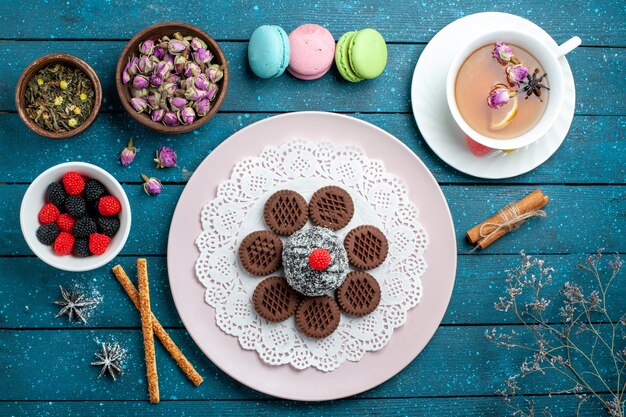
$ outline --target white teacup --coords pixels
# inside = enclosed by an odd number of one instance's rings
[[[559,46],[550,45],[522,31],[509,29],[487,32],[466,40],[454,58],[448,72],[446,85],[447,101],[451,112],[456,122],[466,135],[482,145],[496,149],[517,149],[528,145],[543,137],[554,124],[559,116],[563,105],[565,88],[563,72],[559,59],[580,45],[582,40],[578,37],[574,37]],[[494,44],[498,42],[503,42],[521,47],[533,55],[542,66],[547,76],[547,84],[550,89],[545,111],[535,126],[525,133],[519,136],[507,139],[496,139],[480,134],[470,126],[463,118],[458,108],[455,97],[455,85],[458,72],[462,65],[472,52],[487,44]],[[485,94],[485,106],[487,101],[488,90]]]

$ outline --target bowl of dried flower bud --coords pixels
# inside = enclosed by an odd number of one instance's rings
[[[100,110],[102,98],[102,89],[100,81],[94,70],[84,61],[74,56],[67,54],[58,53],[43,56],[34,61],[24,70],[17,83],[15,99],[18,114],[27,126],[36,133],[47,138],[58,139],[68,138],[80,133],[89,127],[95,120]]]
[[[226,58],[215,40],[198,28],[188,24],[174,22],[158,23],[145,29],[132,38],[121,53],[116,70],[116,84],[119,97],[126,111],[137,121],[147,127],[160,132],[173,134],[186,132],[196,129],[210,120],[218,111],[227,93],[229,81],[229,75]]]

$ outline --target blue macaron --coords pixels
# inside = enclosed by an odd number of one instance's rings
[[[290,56],[290,45],[288,35],[281,27],[274,25],[264,25],[256,28],[250,39],[248,47],[248,58],[250,66],[255,75],[264,79],[277,77],[283,74],[289,64]]]

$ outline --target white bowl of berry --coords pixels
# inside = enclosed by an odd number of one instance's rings
[[[77,272],[96,269],[111,261],[122,249],[128,237],[131,223],[131,213],[129,201],[122,187],[114,177],[98,166],[81,162],[69,162],[53,166],[39,175],[28,188],[23,198],[20,211],[20,222],[23,235],[30,248],[41,260],[58,269]]]

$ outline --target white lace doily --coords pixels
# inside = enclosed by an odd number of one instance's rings
[[[333,371],[345,361],[359,361],[367,351],[379,350],[388,343],[395,328],[404,324],[408,311],[420,301],[422,294],[421,277],[427,268],[423,255],[428,243],[427,234],[419,222],[417,209],[409,200],[405,185],[400,179],[387,173],[381,161],[371,160],[357,147],[337,146],[327,143],[316,144],[296,139],[276,148],[266,148],[259,156],[242,159],[236,163],[230,178],[219,185],[216,198],[204,206],[201,217],[203,231],[195,241],[201,253],[196,263],[196,275],[206,288],[205,301],[215,309],[216,323],[226,333],[236,337],[243,349],[256,350],[263,361],[273,365],[290,364],[299,370],[312,366],[322,371]],[[355,214],[351,222],[337,233],[342,239],[350,229],[362,224],[374,224],[384,232],[389,242],[389,254],[382,266],[369,271],[380,283],[382,295],[380,304],[374,312],[362,318],[355,318],[342,313],[339,328],[329,337],[317,340],[306,337],[297,329],[293,317],[281,323],[270,323],[256,314],[251,301],[252,291],[262,279],[248,274],[239,264],[237,254],[240,241],[252,231],[266,229],[262,214],[264,203],[273,192],[285,188],[297,191],[309,200],[314,191],[329,184],[337,185],[348,191],[354,200]]]

